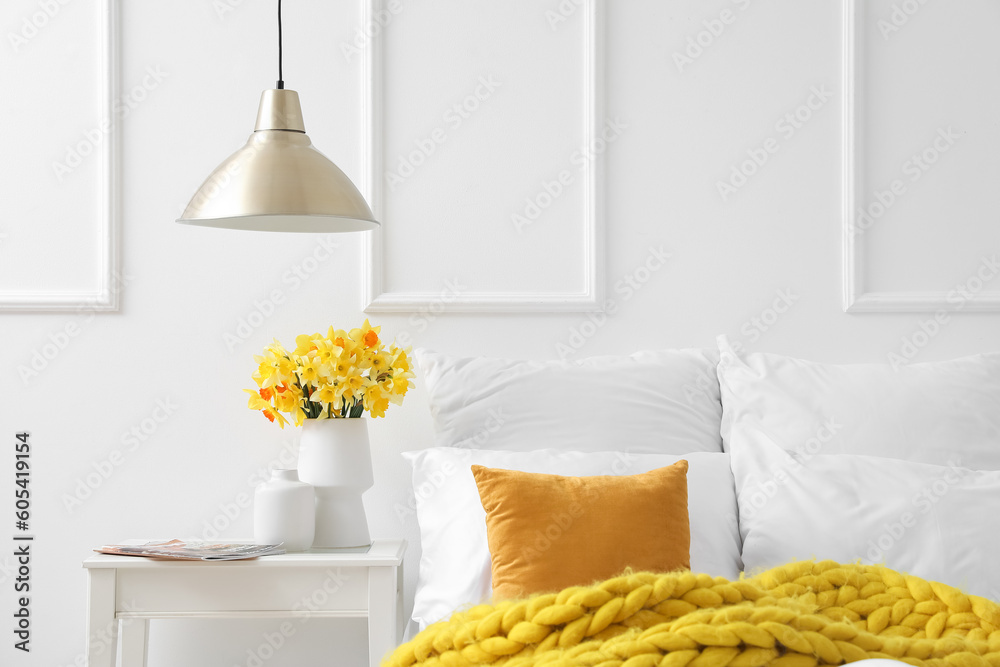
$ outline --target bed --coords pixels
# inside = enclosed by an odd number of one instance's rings
[[[827,585],[827,600],[863,577],[876,607],[892,602],[885,628],[859,617],[878,636],[903,638],[869,654],[923,664],[999,664],[1000,640],[993,602],[1000,597],[1000,572],[992,565],[1000,522],[1000,354],[993,353],[940,362],[895,366],[884,364],[828,364],[740,350],[721,336],[716,348],[649,351],[569,361],[529,361],[454,357],[421,349],[415,356],[430,397],[436,446],[409,453],[421,547],[419,579],[407,636],[423,642],[420,655],[439,664],[564,664],[568,653],[538,658],[539,643],[492,643],[506,648],[490,656],[452,650],[450,663],[431,645],[453,640],[460,623],[489,638],[483,619],[523,603],[538,614],[539,598],[584,601],[616,587],[658,587],[657,609],[677,609],[666,589],[691,592],[668,577],[698,576],[705,587],[737,599],[782,578],[810,590]],[[615,658],[608,665],[728,664],[697,655],[664,649],[656,656]],[[972,636],[975,648],[912,648],[936,631],[938,639]],[[648,607],[643,621],[617,619],[622,628],[647,630],[668,618]],[[775,653],[736,657],[728,647],[731,664],[778,664]],[[918,581],[941,587],[927,600]],[[814,641],[812,664],[826,664]],[[863,658],[846,647],[840,662]],[[907,580],[913,591],[883,582]],[[565,642],[570,634],[565,623],[556,629]],[[602,630],[577,638],[588,643]],[[390,664],[414,664],[413,656]]]

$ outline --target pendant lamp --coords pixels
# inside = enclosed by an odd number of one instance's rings
[[[278,55],[279,77],[275,89],[265,90],[261,98],[254,130],[246,144],[223,162],[202,184],[177,222],[190,225],[258,231],[300,232],[351,232],[377,229],[379,225],[365,199],[346,175],[331,161],[315,148],[306,134],[297,91],[283,89],[281,0],[278,0]]]

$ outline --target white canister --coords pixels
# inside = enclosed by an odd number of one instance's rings
[[[372,544],[362,496],[374,483],[367,424],[366,418],[336,418],[331,419],[306,419],[303,424],[299,450],[298,469],[302,479],[314,487],[316,498],[316,522],[314,548],[319,549],[358,547]]]
[[[254,497],[254,539],[257,544],[272,544],[283,543],[287,552],[304,551],[310,548],[313,542],[315,527],[315,494],[312,486],[299,480],[297,469],[279,469],[273,471],[271,479],[257,486]]]

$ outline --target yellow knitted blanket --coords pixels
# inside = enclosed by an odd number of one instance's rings
[[[685,571],[667,574],[629,573],[589,587],[572,587],[555,594],[543,594],[521,600],[479,605],[429,627],[394,651],[383,663],[383,667],[408,667],[415,664],[438,667],[469,667],[488,665],[511,667],[732,667],[837,665],[869,658],[897,659],[914,665],[959,667],[989,665],[1000,667],[1000,605],[983,598],[966,594],[953,587],[896,572],[881,566],[805,561],[781,566],[752,577],[733,581]]]

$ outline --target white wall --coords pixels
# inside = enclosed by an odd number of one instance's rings
[[[84,648],[85,576],[79,564],[97,544],[135,537],[202,536],[206,522],[226,523],[224,508],[252,490],[251,477],[295,444],[295,430],[280,431],[244,407],[253,357],[273,336],[289,342],[299,333],[360,322],[362,243],[360,235],[337,237],[332,255],[305,281],[290,277],[317,246],[317,237],[256,234],[184,227],[171,222],[216,163],[247,139],[261,90],[273,85],[273,3],[208,0],[143,3],[124,0],[122,11],[122,81],[128,90],[150,66],[169,74],[123,122],[123,260],[127,280],[120,312],[99,315],[0,313],[0,436],[9,440],[18,429],[32,432],[35,500],[34,641],[31,656],[0,648],[3,664],[45,667],[72,665]],[[579,356],[658,347],[709,346],[724,331],[751,348],[831,361],[886,361],[929,315],[842,313],[840,203],[841,3],[832,1],[616,0],[607,8],[607,113],[631,124],[607,154],[607,290],[618,309],[575,354]],[[301,93],[307,129],[314,143],[356,179],[360,175],[361,62],[340,52],[361,22],[361,2],[286,2],[286,83]],[[552,359],[588,319],[585,314],[377,316],[387,338],[407,332],[420,345],[454,353]],[[427,401],[418,377],[416,391],[371,427],[376,483],[365,499],[374,536],[410,539],[406,583],[411,598],[419,551],[414,518],[396,514],[412,494],[400,452],[432,443]],[[271,623],[154,623],[150,665],[245,665]],[[337,631],[316,622],[304,627],[267,665],[360,664],[364,654],[361,625]],[[715,184],[775,131],[775,122],[805,102],[815,85],[834,94],[735,195],[722,202]],[[994,349],[1000,321],[996,314],[956,314],[915,358],[922,362]],[[42,68],[52,79],[16,104],[46,108],[61,101],[67,58],[58,51],[55,28],[41,33],[26,50],[4,52],[4,66]],[[3,153],[3,181],[21,184],[6,195],[24,206],[51,185],[44,175],[22,172],[30,153]],[[737,18],[696,61],[679,72],[671,56],[725,8]],[[941,261],[959,267],[955,252],[970,253],[972,271],[996,222],[985,216],[963,222],[961,240]],[[416,235],[408,251],[436,267],[434,243],[454,252],[475,229],[475,220],[464,220],[454,234],[429,233],[424,249]],[[71,512],[63,499],[116,449],[125,461]],[[36,375],[23,380],[18,370],[72,321],[81,331]],[[225,338],[275,289],[284,299],[246,341],[228,346]],[[619,287],[646,259],[651,246],[672,253],[668,264],[631,296]],[[878,281],[893,285],[915,265],[890,245],[878,245]],[[934,267],[940,234],[923,236],[894,228],[900,243],[920,249],[918,266]],[[132,452],[124,443],[126,434],[149,419],[160,400],[176,407]],[[94,15],[89,3],[71,3],[51,23],[90,31]],[[927,4],[906,27],[930,35],[950,3]],[[13,603],[9,555],[0,557],[0,616],[10,619]],[[14,235],[0,241],[0,266],[32,252],[44,259],[47,246],[15,246]],[[753,329],[781,292],[793,295],[793,307],[762,331]],[[27,0],[4,12],[2,28],[14,31],[36,4]],[[12,456],[5,448],[0,507],[9,520]],[[234,538],[252,534],[251,512],[243,510],[222,535]],[[958,268],[944,277],[929,273],[946,290],[968,277]],[[973,66],[952,73],[973,87],[983,81]],[[20,217],[0,217],[0,234],[25,221]],[[538,2],[539,20],[558,2]],[[949,30],[940,36],[959,44],[963,36]],[[71,230],[80,220],[66,216],[60,227]],[[982,165],[972,160],[964,169],[974,175]]]

